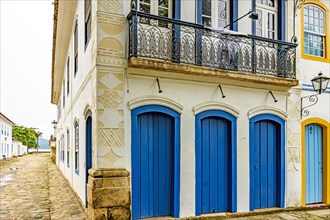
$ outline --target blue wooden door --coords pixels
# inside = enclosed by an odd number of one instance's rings
[[[150,113],[145,113],[138,116],[138,135],[139,161],[139,183],[140,187],[138,195],[139,206],[138,215],[139,218],[144,218],[160,216],[173,216],[174,183],[174,121],[171,116],[161,113],[152,112]]]
[[[230,202],[231,182],[230,173],[231,167],[229,162],[231,157],[230,151],[231,133],[230,123],[228,120],[218,117],[210,117],[202,119],[201,123],[201,144],[202,142],[201,151],[201,166],[202,164],[201,175],[202,180],[201,184],[201,200],[202,204],[201,209],[202,213],[222,212],[229,211]]]
[[[92,118],[89,116],[86,121],[86,185],[88,182],[88,171],[92,166]],[[87,190],[86,192],[86,208],[87,206]],[[88,185],[84,186],[87,187],[87,186]]]
[[[254,163],[252,167],[254,174],[254,209],[263,208],[280,207],[280,139],[280,125],[273,121],[267,120],[262,120],[255,123],[254,129],[254,155],[250,155],[254,157]]]
[[[316,124],[305,125],[305,141],[306,151],[305,150],[306,159],[306,204],[320,203],[323,201],[322,194],[322,127]]]

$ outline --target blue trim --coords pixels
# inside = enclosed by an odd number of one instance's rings
[[[132,138],[132,156],[131,154],[132,160],[132,219],[134,220],[139,218],[138,214],[139,210],[140,201],[137,200],[140,196],[140,166],[139,168],[140,155],[138,147],[139,139],[138,116],[144,113],[157,112],[166,114],[174,118],[174,123],[174,184],[174,190],[173,213],[175,218],[179,218],[180,204],[180,123],[181,117],[179,113],[169,108],[163,106],[157,105],[146,105],[133,109],[131,112],[132,128],[131,132]]]
[[[280,27],[278,30],[278,40],[286,41],[286,0],[279,0],[278,3],[278,23]]]
[[[177,20],[181,20],[181,0],[175,0],[174,3],[174,11],[173,18]]]
[[[256,34],[256,20],[252,19],[251,18],[252,26],[252,30],[251,34],[255,36]],[[256,11],[256,0],[252,0],[251,3],[251,7],[253,11]]]
[[[202,0],[196,0],[196,23],[198,24],[202,24]]]
[[[195,151],[196,159],[196,205],[195,203],[196,209],[196,216],[201,215],[201,201],[202,203],[201,194],[201,190],[202,186],[201,179],[201,171],[202,167],[201,162],[201,144],[202,146],[201,133],[202,132],[201,123],[202,119],[213,116],[225,118],[231,122],[231,135],[232,133],[231,140],[232,145],[231,148],[231,156],[232,154],[231,163],[231,201],[230,208],[232,212],[237,212],[237,119],[232,115],[226,112],[218,110],[209,110],[200,113],[196,115],[195,120],[195,135],[196,153]]]
[[[238,0],[231,0],[230,3],[230,23],[238,18]],[[231,30],[238,31],[238,22],[234,22],[236,23],[233,23],[230,27]]]
[[[280,136],[281,134],[280,141],[281,146],[280,153],[281,153],[280,158],[280,193],[280,208],[284,208],[285,192],[285,143],[286,139],[285,132],[285,121],[277,116],[270,114],[261,114],[251,118],[249,124],[249,133],[250,133],[249,137],[250,151],[249,150],[250,158],[250,167],[249,165],[250,171],[250,211],[253,211],[255,209],[254,198],[254,163],[254,155],[253,153],[255,149],[254,142],[254,126],[256,122],[263,120],[270,120],[275,122],[279,124],[280,126]]]
[[[85,183],[86,183],[85,188],[86,198],[85,196],[86,202],[85,200],[86,207],[88,207],[87,194],[87,190],[88,176],[88,171],[91,167],[92,169],[92,118],[93,117],[89,116],[86,121],[86,158],[85,157],[86,161],[85,174],[86,174]]]

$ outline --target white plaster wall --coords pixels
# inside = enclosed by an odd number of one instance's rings
[[[95,65],[95,59],[93,59],[93,51],[95,51],[95,45],[96,33],[93,27],[93,23],[96,23],[96,4],[92,3],[92,34],[86,47],[84,41],[84,1],[78,1],[77,4],[76,15],[74,18],[72,27],[69,46],[67,52],[67,57],[70,56],[70,91],[68,96],[67,93],[67,65],[63,70],[65,85],[65,107],[63,108],[62,98],[63,94],[60,95],[59,105],[61,106],[61,113],[58,121],[56,134],[57,140],[56,147],[57,155],[57,164],[59,168],[81,200],[84,205],[86,196],[85,189],[86,172],[85,169],[86,164],[85,161],[86,156],[85,147],[85,122],[84,111],[87,106],[92,106],[92,98],[95,94],[94,88],[96,84],[95,79],[96,72]],[[74,156],[75,150],[75,137],[74,124],[76,120],[79,122],[79,174],[76,174],[75,169]],[[74,77],[74,38],[75,18],[78,18],[78,71]],[[61,139],[62,135],[64,135],[64,162],[59,160],[60,151],[60,147],[58,144]],[[70,132],[70,150],[69,154],[70,166],[67,168],[67,128]],[[61,93],[64,91],[61,88]]]
[[[287,93],[272,91],[279,102],[275,103],[267,90],[262,90],[222,85],[226,98],[222,99],[218,86],[218,84],[166,79],[160,78],[160,83],[163,93],[159,94],[156,82],[156,78],[131,75],[128,75],[129,89],[130,93],[125,93],[125,130],[126,164],[122,164],[131,172],[131,128],[130,111],[127,105],[128,102],[139,97],[150,95],[161,97],[165,97],[183,105],[183,112],[181,116],[181,151],[180,206],[180,217],[191,216],[195,216],[195,126],[194,128],[195,117],[192,110],[196,105],[209,101],[214,101],[227,104],[239,110],[239,116],[237,120],[237,212],[249,211],[249,123],[248,112],[255,107],[265,106],[286,112],[286,105]]]

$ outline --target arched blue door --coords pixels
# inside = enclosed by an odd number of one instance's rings
[[[254,125],[254,152],[251,152],[254,160],[253,166],[250,167],[253,171],[254,175],[252,177],[254,180],[254,209],[263,208],[280,207],[280,186],[281,174],[280,170],[281,152],[281,144],[280,125],[274,121],[268,120],[259,120]]]
[[[305,126],[305,139],[306,153],[305,151],[306,159],[306,204],[320,203],[323,201],[322,194],[322,136],[322,127],[316,124],[310,124]]]
[[[179,130],[179,124],[180,118],[178,113],[165,107],[164,106],[145,106],[132,110],[132,219],[136,219],[163,216],[169,216],[178,217],[179,211]]]
[[[285,180],[285,121],[277,116],[270,114],[260,114],[250,119],[250,199],[250,210],[264,208],[279,207],[284,208]]]
[[[89,115],[88,118],[86,120],[86,172],[85,170],[86,176],[86,181],[85,188],[87,189],[88,177],[88,171],[92,166],[92,119]],[[87,206],[87,190],[86,191],[86,208]]]
[[[202,120],[202,145],[201,149],[202,167],[202,172],[201,176],[202,180],[202,213],[222,212],[229,211],[230,197],[230,189],[231,185],[230,180],[230,165],[229,163],[231,156],[230,152],[231,140],[230,124],[228,120],[217,117],[209,117]]]
[[[196,115],[196,215],[207,213],[224,212],[230,211],[235,213],[236,209],[236,146],[236,118],[230,114],[219,110],[209,110]]]

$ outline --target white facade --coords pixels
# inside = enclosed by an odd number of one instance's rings
[[[0,159],[9,158],[13,156],[13,152],[14,148],[13,149],[12,134],[12,126],[16,124],[13,122],[4,115],[1,112],[0,114],[0,124],[1,128],[0,139],[1,143],[0,154]]]
[[[196,159],[196,118],[199,113],[214,110],[225,112],[236,118],[236,178],[235,182],[236,194],[234,212],[245,212],[254,210],[251,206],[251,166],[250,162],[251,132],[251,122],[255,117],[263,115],[283,121],[281,139],[284,143],[281,147],[281,182],[282,191],[280,197],[281,203],[280,207],[298,207],[302,205],[301,138],[300,97],[310,93],[301,89],[305,83],[316,75],[313,61],[304,61],[300,58],[300,48],[297,49],[297,77],[300,81],[298,86],[298,80],[234,71],[174,63],[138,57],[129,57],[129,29],[127,17],[130,11],[129,1],[110,1],[113,5],[100,1],[91,1],[91,36],[85,45],[84,30],[84,1],[70,2],[59,0],[56,31],[56,49],[53,55],[54,65],[53,70],[52,103],[58,105],[57,144],[57,164],[82,202],[86,206],[86,166],[90,155],[93,168],[124,168],[131,173],[132,182],[136,181],[132,175],[134,168],[132,156],[133,137],[136,131],[132,129],[132,112],[139,107],[153,105],[164,106],[180,114],[179,176],[175,181],[179,181],[179,206],[178,217],[195,216],[198,211],[196,203],[200,202],[196,197],[197,178]],[[198,1],[181,1],[181,21],[197,23]],[[265,13],[273,10],[277,12],[284,11],[283,15],[292,18],[293,3],[286,1],[275,1],[275,8],[257,3],[255,7]],[[322,108],[315,106],[311,107],[311,117],[320,117],[329,122],[330,105],[322,104]],[[86,154],[87,120],[90,116],[92,120],[92,155]],[[246,18],[238,21],[238,32],[251,34],[253,25],[250,19]],[[283,22],[285,31],[276,30],[276,38],[280,40],[280,34],[285,35],[286,42],[292,35],[292,20]],[[74,74],[74,36],[76,20],[78,25],[78,70]],[[237,18],[247,13],[252,7],[252,1],[239,1],[237,8]],[[318,64],[319,71],[329,74],[329,63]],[[319,96],[319,103],[329,103],[329,93]],[[79,125],[79,137],[76,137],[76,125]],[[279,29],[280,19],[274,22]],[[78,149],[79,160],[76,159],[76,149]],[[175,10],[173,4],[169,10]],[[223,99],[220,89],[225,94]],[[151,1],[153,5],[157,1]]]

